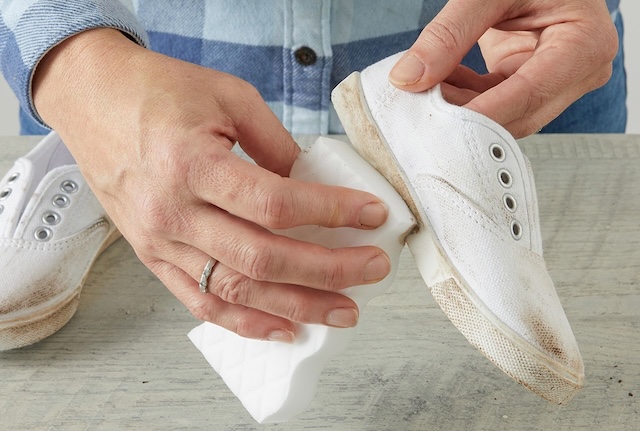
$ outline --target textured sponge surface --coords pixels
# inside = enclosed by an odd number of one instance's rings
[[[313,399],[319,377],[327,362],[344,351],[355,334],[356,328],[342,329],[300,323],[296,340],[293,344],[247,339],[210,323],[202,323],[187,335],[256,421],[262,423],[286,421],[305,410]],[[414,228],[415,219],[403,200],[393,187],[348,144],[329,138],[318,138],[294,163],[290,177],[302,181],[341,186],[367,191],[379,197],[388,206],[389,214],[386,224],[374,230],[362,230],[350,228],[331,229],[318,226],[305,226],[277,232],[283,235],[332,248],[371,245],[379,247],[387,253],[391,261],[391,272],[384,280],[372,285],[352,287],[341,291],[357,303],[361,313],[369,300],[384,293],[393,282],[406,235]]]

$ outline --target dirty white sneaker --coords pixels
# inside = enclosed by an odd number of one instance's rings
[[[34,343],[56,332],[69,321],[77,309],[80,292],[90,268],[100,252],[119,237],[118,232],[85,182],[71,155],[56,133],[52,132],[24,157],[19,158],[0,183],[0,351],[16,348]]]
[[[397,90],[388,83],[388,73],[400,56],[393,56],[350,76],[335,89],[332,96],[334,105],[349,137],[360,153],[390,181],[401,194],[419,221],[419,231],[408,237],[407,241],[422,276],[442,310],[462,334],[497,366],[517,381],[542,397],[559,404],[567,402],[583,384],[584,368],[577,344],[544,262],[538,216],[538,206],[532,172],[528,161],[511,135],[495,122],[473,111],[447,103],[442,97],[439,87],[417,94]]]

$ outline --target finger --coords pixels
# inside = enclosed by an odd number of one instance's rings
[[[377,282],[387,276],[390,270],[390,259],[380,248],[370,246],[330,249],[319,245],[301,241],[275,234],[261,227],[212,206],[202,205],[185,226],[189,229],[177,234],[181,237],[172,239],[184,242],[199,250],[215,258],[236,271],[254,280],[301,285],[323,290],[335,291],[353,286]]]
[[[301,150],[291,136],[265,102],[255,87],[244,81],[230,78],[229,92],[221,96],[224,111],[229,115],[235,127],[237,140],[246,153],[260,166],[281,176],[288,176],[292,165]],[[242,97],[237,96],[242,93]]]
[[[493,87],[501,82],[506,78],[501,74],[493,73],[489,73],[482,75],[463,65],[458,65],[454,70],[444,81],[445,83],[449,84],[453,87],[470,90],[476,93],[481,93]]]
[[[542,127],[562,112],[562,106],[568,106],[569,101],[565,101],[565,97],[560,97],[559,93],[553,94],[538,88],[534,91],[535,85],[528,80],[523,78],[520,74],[514,74],[502,83],[486,92],[479,95],[464,106],[488,117],[502,125],[516,138],[521,137],[534,132]]]
[[[491,7],[487,7],[486,2],[474,0],[450,0],[433,20],[427,25],[411,48],[407,51],[390,72],[390,81],[399,88],[410,91],[423,91],[432,87],[450,75],[466,54],[480,37],[502,14],[503,2],[493,2]]]
[[[319,225],[329,227],[337,227],[346,226],[360,228],[374,228],[383,224],[387,216],[387,209],[378,198],[371,194],[346,188],[301,182],[280,176],[244,160],[220,146],[210,145],[208,149],[209,153],[199,157],[189,170],[188,185],[197,198],[214,204],[239,217],[272,229],[281,229],[304,225]]]
[[[525,137],[536,133],[562,113],[568,106],[580,97],[582,93],[576,93],[573,97],[566,95],[562,97],[551,98],[538,109],[528,111],[526,115],[522,117],[518,117],[502,126],[507,130],[517,139]]]
[[[469,102],[479,94],[475,91],[464,88],[459,88],[454,86],[447,83],[442,83],[440,88],[442,93],[443,98],[449,103],[459,106],[463,106]]]
[[[466,66],[458,65],[454,71],[445,81],[441,83],[441,91],[443,96],[447,102],[460,106],[464,106],[481,93],[496,85],[504,80],[503,75],[492,73],[481,75]]]
[[[528,31],[514,31],[510,32],[500,31],[493,28],[485,32],[478,42],[481,50],[488,70],[506,77],[511,75],[534,54],[539,42],[542,30]]]
[[[195,317],[201,320],[210,322],[223,327],[244,337],[248,338],[286,342],[293,342],[296,332],[296,328],[294,324],[286,319],[258,310],[234,304],[230,304],[215,295],[203,294],[199,292],[197,285],[190,276],[178,268],[166,262],[157,262],[150,268],[163,283],[176,297],[180,302],[184,304]]]
[[[208,292],[217,296],[227,303],[241,305],[301,323],[320,324],[339,327],[351,327],[357,324],[359,311],[355,302],[342,294],[323,291],[302,286],[253,280],[217,261],[208,279]],[[204,267],[210,256],[186,244],[170,243],[168,248],[155,259],[156,262],[171,262],[191,277],[189,288],[197,289]]]
[[[577,58],[573,60],[570,52],[559,53],[554,49],[546,49],[538,52],[519,68],[517,72],[501,83],[483,93],[468,103],[466,107],[487,116],[502,125],[516,124],[524,119],[528,126],[511,131],[518,135],[529,132],[533,133],[556,117],[569,105],[597,85],[596,81],[609,79],[601,69],[590,76],[583,76],[585,68]],[[543,71],[553,71],[551,75]],[[563,61],[558,61],[559,57],[563,57]],[[534,112],[536,117],[531,118]]]
[[[358,315],[358,308],[354,301],[339,293],[323,291],[302,286],[253,280],[222,264],[218,264],[210,278],[208,290],[228,303],[242,305],[253,308],[300,323],[319,324],[341,327],[351,327],[357,325]]]

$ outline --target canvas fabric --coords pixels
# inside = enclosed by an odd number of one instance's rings
[[[504,325],[541,351],[560,356],[555,358],[562,363],[579,361],[580,355],[571,329],[543,260],[537,201],[533,176],[529,163],[510,134],[493,121],[473,111],[447,103],[441,96],[439,86],[425,93],[409,93],[398,90],[387,82],[387,74],[399,57],[395,55],[366,69],[361,74],[362,89],[370,112],[416,195],[422,209],[440,245],[459,274],[466,289]],[[503,198],[507,192],[518,202],[514,212],[505,207]],[[504,160],[495,160],[491,155],[492,144],[498,144],[503,150]],[[506,186],[500,182],[500,172],[509,172],[512,181]],[[516,238],[512,233],[513,221],[521,226],[521,238]]]

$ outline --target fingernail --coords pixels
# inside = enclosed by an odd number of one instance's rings
[[[371,203],[364,206],[361,210],[358,221],[360,225],[364,226],[373,227],[377,227],[383,224],[386,220],[388,212],[386,206],[381,203]]]
[[[405,54],[392,69],[389,76],[391,82],[398,85],[408,85],[413,84],[420,80],[424,73],[425,67],[422,61],[414,54]]]
[[[326,324],[332,326],[345,328],[348,327],[352,327],[356,325],[358,320],[358,313],[355,309],[351,308],[338,308],[329,312],[326,318]]]
[[[380,254],[370,260],[365,268],[364,273],[364,281],[370,282],[371,281],[377,281],[381,280],[386,277],[390,270],[390,261],[386,254]]]
[[[288,343],[293,343],[295,336],[291,331],[280,329],[270,332],[268,336],[268,340],[273,341]]]

